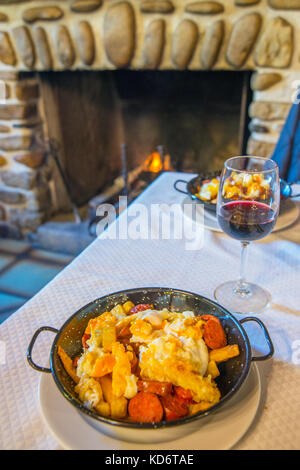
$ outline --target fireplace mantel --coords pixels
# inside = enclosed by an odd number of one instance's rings
[[[288,68],[299,69],[299,59],[295,57],[300,15],[300,0],[233,0],[211,1],[175,0],[132,0],[128,1],[98,0],[22,0],[2,0],[0,4],[0,70],[74,70],[83,68],[100,70],[127,67],[135,69],[186,69],[194,70],[215,68],[222,69],[247,69],[275,68],[284,70]]]
[[[248,153],[269,157],[272,153],[300,81],[299,33],[300,27],[300,0],[229,0],[209,1],[174,0],[0,0],[0,221],[12,223],[23,232],[35,230],[51,209],[49,193],[49,181],[51,177],[51,165],[36,143],[36,135],[48,134],[39,87],[38,71],[112,70],[122,68],[137,70],[250,70],[254,72],[251,82],[254,99],[249,108],[251,134],[248,144]]]

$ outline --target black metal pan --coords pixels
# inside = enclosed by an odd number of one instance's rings
[[[246,379],[252,362],[269,359],[273,354],[274,350],[272,342],[265,325],[255,317],[248,317],[238,320],[224,308],[215,302],[197,294],[169,288],[137,288],[123,291],[107,295],[90,303],[82,308],[68,319],[59,329],[47,326],[40,327],[34,334],[27,351],[27,358],[30,365],[37,371],[51,373],[59,390],[67,400],[95,426],[102,431],[110,435],[116,435],[112,428],[121,427],[127,434],[135,431],[165,429],[167,437],[172,435],[172,428],[178,428],[179,433],[186,433],[184,424],[200,420],[221,408],[239,389]],[[82,345],[81,340],[89,320],[112,308],[117,304],[126,302],[129,300],[136,304],[144,303],[153,304],[156,309],[166,308],[172,311],[192,311],[196,314],[212,314],[219,318],[226,332],[228,344],[239,344],[240,355],[223,363],[219,364],[220,374],[216,381],[221,393],[221,398],[219,402],[207,410],[178,420],[161,422],[152,424],[131,422],[123,419],[116,419],[104,417],[85,407],[78,397],[74,390],[74,383],[65,370],[58,355],[58,346],[62,347],[71,358],[78,356],[82,353]],[[38,365],[33,361],[32,353],[35,342],[39,334],[45,330],[52,331],[55,335],[50,354],[50,368]],[[264,334],[268,348],[267,354],[260,356],[252,356],[250,341],[242,325],[247,322],[256,322],[261,328]],[[158,439],[146,437],[154,442],[168,440],[163,436]]]
[[[199,187],[207,180],[215,178],[220,177],[222,171],[211,172],[201,173],[189,181],[184,180],[180,179],[176,180],[174,184],[174,189],[184,194],[188,195],[191,199],[196,200],[203,204],[206,209],[212,212],[216,212],[216,203],[211,203],[199,198],[197,194],[199,191]],[[299,197],[298,193],[293,192],[293,185],[300,184],[299,182],[295,183],[288,183],[280,178],[280,182],[281,202],[292,198]],[[184,187],[180,187],[181,184]]]
[[[191,199],[196,200],[203,204],[206,209],[213,212],[216,212],[216,203],[208,202],[201,199],[196,195],[199,191],[199,187],[201,187],[204,181],[219,177],[222,171],[211,172],[201,173],[187,182],[187,181],[180,179],[176,180],[174,184],[174,188],[178,191],[189,196]]]

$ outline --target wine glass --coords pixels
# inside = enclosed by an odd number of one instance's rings
[[[218,302],[230,311],[237,313],[257,313],[268,305],[271,298],[269,293],[261,287],[255,284],[247,282],[245,278],[246,268],[246,256],[250,242],[261,239],[268,235],[273,229],[277,219],[280,203],[280,186],[278,166],[275,161],[259,157],[253,156],[237,156],[229,159],[225,162],[220,181],[217,204],[217,217],[220,228],[229,236],[241,242],[242,248],[241,257],[240,280],[225,282],[216,289],[214,295]]]

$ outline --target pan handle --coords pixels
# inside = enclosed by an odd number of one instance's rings
[[[173,186],[175,190],[184,194],[189,195],[189,192],[178,188],[177,185],[179,183],[184,183],[186,186],[188,183],[188,181],[183,180],[179,179],[177,180],[176,180]]]
[[[240,320],[241,325],[242,324],[246,322],[253,321],[257,323],[260,326],[264,333],[266,341],[268,345],[269,349],[269,353],[265,355],[259,356],[254,356],[252,357],[252,361],[263,361],[268,359],[272,357],[274,353],[274,347],[271,339],[267,329],[263,322],[257,318],[255,317],[246,317]]]
[[[54,333],[58,333],[58,329],[48,326],[43,326],[38,329],[34,334],[31,340],[27,350],[27,359],[31,367],[36,370],[40,372],[42,372],[51,373],[51,369],[37,365],[32,359],[32,353],[33,347],[39,334],[43,331],[50,331]]]

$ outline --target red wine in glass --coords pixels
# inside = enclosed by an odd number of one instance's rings
[[[273,230],[276,220],[276,215],[273,209],[269,205],[256,201],[239,200],[226,203],[220,208],[218,215],[218,222],[222,230],[229,236],[238,240],[248,242],[258,240],[265,237],[267,235]]]
[[[270,302],[271,296],[265,289],[255,283],[246,281],[248,273],[246,266],[246,260],[249,242],[260,240],[267,236],[274,229],[280,206],[280,191],[279,170],[277,164],[273,160],[255,156],[235,156],[225,161],[221,176],[217,204],[217,217],[220,228],[230,237],[241,242],[241,249],[240,278],[236,281],[226,280],[215,289],[214,295],[217,301],[231,312],[244,314],[261,312]],[[229,276],[231,271],[229,265],[225,276]]]

